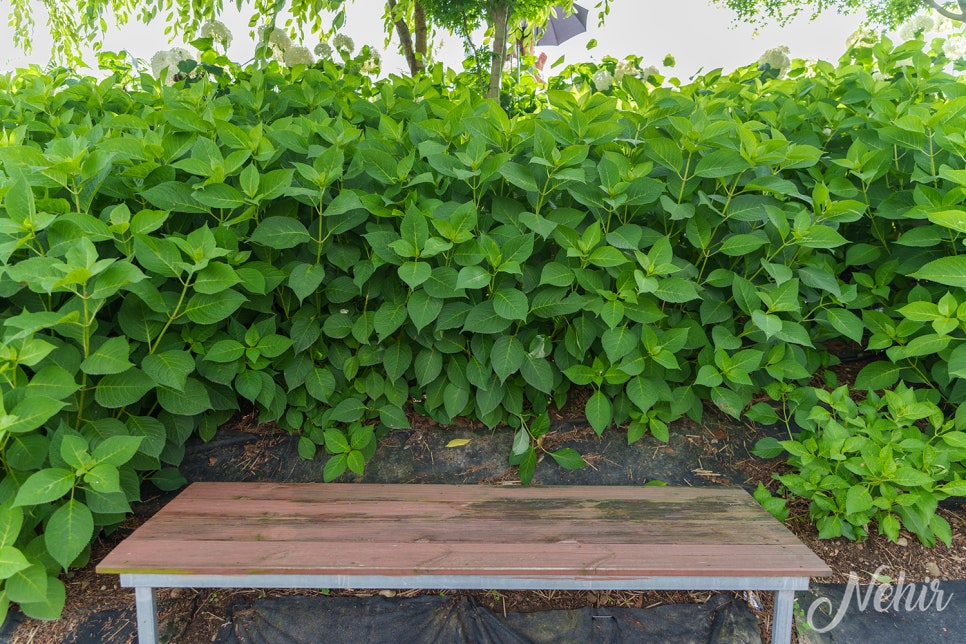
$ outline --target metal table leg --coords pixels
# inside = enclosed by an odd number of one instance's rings
[[[795,594],[794,590],[781,590],[775,592],[775,597],[772,624],[772,644],[789,644],[791,640],[791,634],[793,626],[794,598]]]
[[[155,589],[151,587],[145,587],[137,586],[135,592],[138,633],[138,638],[139,644],[158,644],[156,612]]]

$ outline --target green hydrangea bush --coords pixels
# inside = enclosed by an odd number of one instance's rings
[[[60,571],[85,562],[93,536],[123,519],[145,479],[166,490],[183,484],[176,470],[190,435],[207,439],[241,407],[296,434],[306,459],[326,454],[324,480],[363,470],[381,435],[407,426],[412,412],[446,425],[461,415],[516,432],[510,459],[528,482],[542,453],[569,469],[584,465],[575,450],[544,450],[550,411],[582,387],[588,421],[598,433],[621,430],[631,443],[648,434],[666,441],[673,421],[685,415],[699,421],[705,404],[753,421],[796,423],[803,431],[762,451],[788,454],[798,473],[780,478],[787,491],[811,498],[823,535],[862,538],[872,520],[893,539],[900,523],[927,541],[949,538],[932,501],[963,492],[964,416],[952,414],[966,387],[966,259],[960,252],[966,227],[966,83],[947,71],[944,56],[883,42],[854,48],[840,64],[793,65],[787,77],[753,66],[684,83],[626,72],[603,93],[565,79],[510,113],[474,93],[472,79],[437,67],[423,77],[378,79],[333,62],[241,69],[210,53],[199,62],[181,61],[172,85],[122,69],[102,80],[34,69],[0,78],[0,455],[0,618],[14,601],[30,616],[56,618],[65,600]],[[856,345],[876,354],[854,384],[867,401],[807,386],[838,359],[828,346]],[[889,428],[875,418],[887,407]]]

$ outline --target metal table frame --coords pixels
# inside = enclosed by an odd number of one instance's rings
[[[307,589],[330,588],[485,590],[653,590],[772,591],[776,592],[772,625],[772,644],[787,644],[791,641],[795,590],[808,590],[809,577],[754,577],[657,576],[644,578],[622,578],[604,577],[568,578],[504,576],[417,575],[407,576],[282,574],[212,575],[188,574],[127,573],[119,575],[121,586],[135,588],[139,644],[158,644],[155,592],[156,588],[262,588]]]

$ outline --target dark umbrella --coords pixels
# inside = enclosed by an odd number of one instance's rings
[[[587,26],[588,9],[575,4],[573,8],[573,13],[565,15],[562,8],[558,6],[553,7],[554,12],[545,26],[541,29],[542,34],[535,44],[539,46],[556,46],[582,33],[586,32]]]

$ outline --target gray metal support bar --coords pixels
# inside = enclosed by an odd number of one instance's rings
[[[151,587],[137,586],[135,590],[136,607],[138,630],[138,638],[139,644],[158,644],[155,589]]]
[[[775,592],[775,597],[772,624],[772,644],[790,644],[793,625],[794,601],[795,593],[791,590],[781,590]]]

